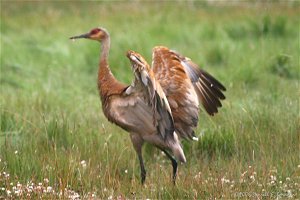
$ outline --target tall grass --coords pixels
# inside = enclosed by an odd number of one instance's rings
[[[299,197],[300,174],[299,71],[299,9],[298,5],[286,6],[279,4],[265,4],[255,7],[238,6],[234,7],[211,6],[204,3],[159,3],[117,2],[112,3],[80,2],[71,3],[63,2],[49,3],[35,2],[1,2],[1,81],[0,186],[0,198],[43,198],[47,199],[68,198],[99,198],[104,199],[127,198],[147,199],[252,198],[274,198]],[[220,80],[228,89],[226,93],[227,99],[218,115],[211,117],[201,110],[198,128],[195,133],[200,137],[199,143],[183,141],[184,149],[188,160],[187,164],[179,166],[177,185],[173,187],[171,179],[171,166],[168,159],[160,152],[150,145],[146,145],[144,149],[146,166],[148,174],[145,186],[140,186],[139,165],[127,133],[106,120],[102,112],[96,86],[96,78],[99,50],[99,44],[88,41],[70,42],[67,37],[86,32],[97,26],[106,27],[110,32],[112,40],[110,63],[113,72],[118,79],[129,84],[133,78],[129,63],[124,55],[127,49],[132,49],[139,52],[151,62],[151,48],[156,45],[164,45],[176,50],[189,57]]]

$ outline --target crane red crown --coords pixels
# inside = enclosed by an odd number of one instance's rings
[[[99,28],[95,28],[91,30],[90,33],[90,34],[94,34],[98,33],[101,29]]]

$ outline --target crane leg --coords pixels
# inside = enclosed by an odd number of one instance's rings
[[[144,184],[146,177],[146,171],[144,166],[143,157],[142,159],[142,154],[138,154],[139,162],[140,162],[141,174],[141,183]]]
[[[141,183],[144,184],[146,177],[146,172],[143,159],[142,154],[142,146],[144,142],[142,138],[139,135],[135,134],[131,134],[130,137],[131,135],[131,140],[133,144],[135,150],[138,156],[139,161],[140,165],[141,173]]]
[[[163,149],[159,147],[156,147],[165,153],[166,155],[171,161],[173,169],[173,174],[172,179],[175,186],[176,181],[177,171],[178,166],[177,162],[173,157],[173,156],[169,154],[169,152],[164,149]]]

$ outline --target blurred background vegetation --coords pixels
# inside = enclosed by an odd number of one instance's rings
[[[299,63],[300,50],[299,46],[300,4],[296,1],[276,1],[218,2],[214,1],[164,2],[121,1],[109,2],[85,2],[1,1],[1,47],[0,106],[1,122],[0,145],[0,197],[37,198],[71,198],[59,192],[64,191],[83,197],[163,199],[233,198],[241,192],[254,192],[249,194],[280,194],[291,197],[299,197],[300,177]],[[228,89],[223,107],[215,117],[210,117],[202,111],[196,133],[201,139],[198,143],[183,141],[188,163],[179,167],[177,186],[173,187],[171,181],[171,166],[165,156],[148,145],[144,150],[148,176],[144,188],[139,184],[139,165],[127,133],[107,121],[102,113],[96,85],[99,50],[99,43],[83,40],[72,43],[68,38],[99,26],[105,27],[111,34],[110,65],[115,77],[129,85],[133,77],[125,52],[130,49],[140,53],[151,63],[151,49],[157,45],[164,45],[189,57],[220,80]],[[51,186],[53,193],[36,190],[28,196],[26,192],[16,194],[18,181],[22,192],[31,183],[39,183],[46,188]]]

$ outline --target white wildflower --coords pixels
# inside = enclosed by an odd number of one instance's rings
[[[51,193],[52,191],[52,187],[50,186],[48,186],[46,191],[48,192],[46,193]]]
[[[87,165],[85,160],[82,160],[80,163],[83,168],[85,168]]]
[[[293,197],[292,191],[291,190],[287,190],[287,195],[289,198]]]
[[[276,181],[277,177],[276,179],[276,176],[271,175],[270,177],[271,181]]]
[[[74,192],[74,194],[69,195],[68,198],[73,200],[78,199],[80,199],[80,195],[79,194]]]
[[[15,195],[19,196],[20,194],[20,190],[16,190],[14,191]]]
[[[226,183],[230,183],[230,180],[223,177],[221,179],[222,184]]]
[[[32,186],[28,186],[27,189],[28,194],[29,193],[33,192],[33,187]]]

